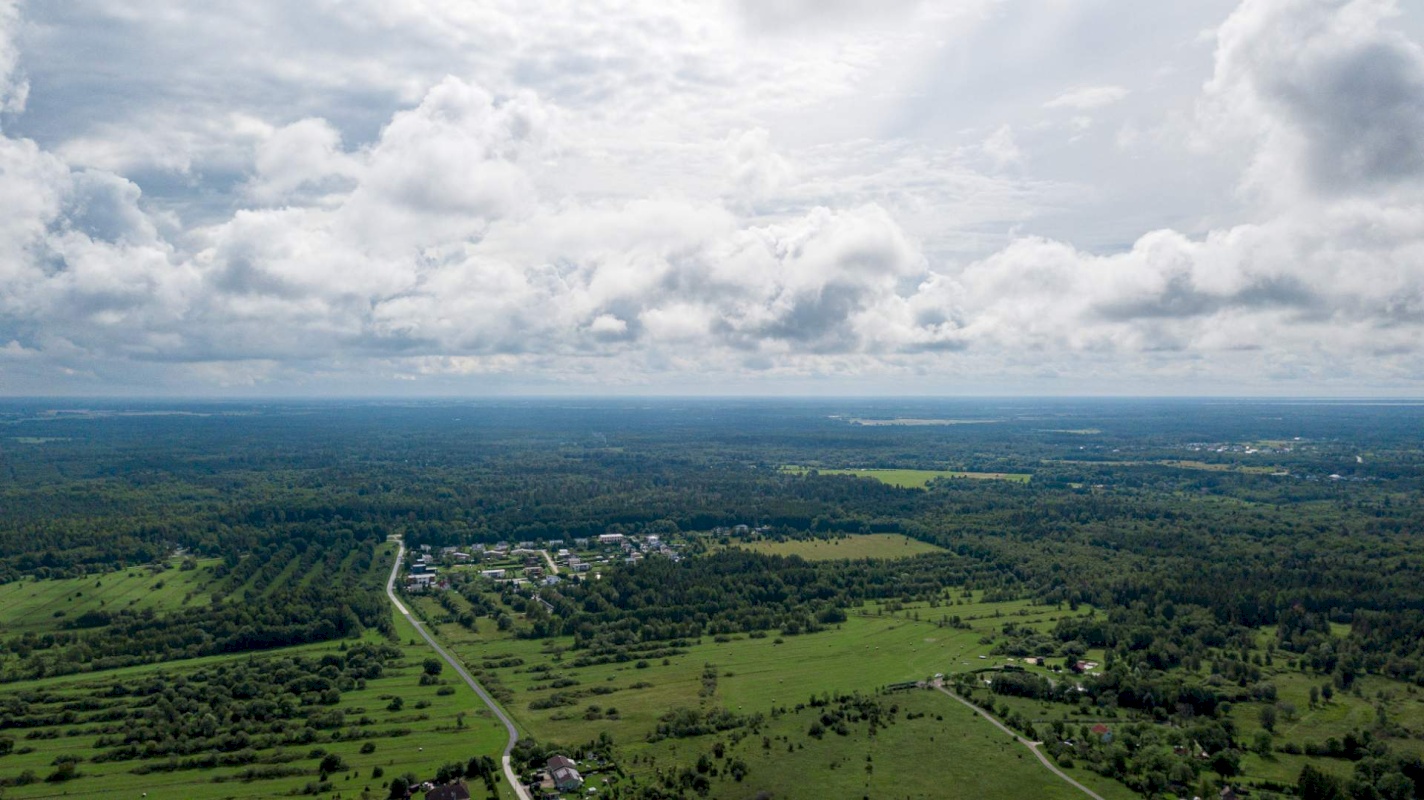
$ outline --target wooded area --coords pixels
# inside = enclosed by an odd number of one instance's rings
[[[962,625],[953,603],[1026,601],[1065,612],[1049,625],[994,624],[995,655],[1045,657],[1066,676],[1087,651],[1102,653],[1102,668],[1071,682],[1032,672],[961,681],[962,691],[994,703],[1025,700],[1139,715],[1108,745],[1069,726],[1049,729],[1055,757],[1093,766],[1147,796],[1194,788],[1201,773],[1236,777],[1243,755],[1263,750],[1354,767],[1299,776],[1304,796],[1421,797],[1423,727],[1385,711],[1327,741],[1283,741],[1264,720],[1243,731],[1231,709],[1247,703],[1288,718],[1272,692],[1290,675],[1323,692],[1351,693],[1366,677],[1391,681],[1411,695],[1424,683],[1424,564],[1418,407],[1161,401],[914,403],[668,401],[645,404],[525,402],[184,407],[193,414],[125,414],[120,406],[70,414],[12,403],[0,413],[0,581],[37,586],[76,580],[44,628],[0,626],[0,681],[8,682],[393,632],[375,553],[392,533],[414,548],[653,533],[685,540],[687,557],[606,568],[597,580],[565,580],[530,594],[462,579],[445,611],[474,631],[488,617],[515,639],[569,641],[564,658],[586,664],[667,658],[705,637],[813,635],[868,609],[913,611],[946,627]],[[204,722],[213,703],[239,700],[208,697],[168,719],[188,746],[102,731],[97,746],[112,758],[225,757],[242,736],[260,735],[226,707],[218,727]],[[905,559],[804,560],[731,547],[739,541],[867,534],[898,533],[943,549]],[[86,600],[80,587],[147,570],[152,583],[190,569],[182,599],[154,607]],[[1026,482],[939,476],[917,489],[818,468],[1026,474]],[[298,703],[340,690],[355,652],[335,672],[292,694]],[[982,424],[915,426],[850,424],[846,419],[930,419],[938,415]],[[26,702],[0,688],[7,727],[24,726]],[[1295,792],[1295,779],[1261,782],[1261,791]],[[662,782],[637,797],[697,790]],[[1047,733],[1023,716],[1025,732]]]

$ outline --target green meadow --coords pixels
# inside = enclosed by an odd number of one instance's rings
[[[408,773],[428,780],[440,766],[486,755],[498,760],[506,739],[504,728],[474,692],[447,668],[434,683],[422,684],[423,661],[434,654],[404,618],[393,614],[394,636],[389,639],[372,630],[360,638],[232,655],[212,656],[0,684],[0,736],[13,741],[11,753],[0,756],[0,796],[10,799],[60,796],[180,798],[268,798],[303,794],[321,797],[385,797],[389,779]],[[347,722],[336,727],[307,724],[302,743],[255,749],[242,765],[185,767],[183,756],[110,760],[113,745],[98,746],[100,736],[115,736],[116,720],[140,719],[152,700],[136,687],[166,687],[202,679],[199,674],[225,666],[274,664],[293,655],[313,660],[339,655],[359,643],[395,646],[400,655],[387,663],[381,675],[342,692],[336,704],[302,705],[295,718],[340,712]],[[134,569],[81,579],[18,582],[0,586],[0,604],[7,634],[42,633],[87,610],[129,606],[157,611],[201,601],[201,588],[211,574],[203,561],[193,570]],[[329,755],[339,756],[345,767],[321,783],[320,762]],[[63,761],[75,762],[77,776],[62,782],[46,781]],[[386,545],[371,570],[384,574],[389,568],[394,546]],[[514,798],[513,791],[500,780],[501,798]],[[484,796],[483,785],[475,783],[476,796]]]
[[[951,591],[934,609],[927,604],[865,605],[852,611],[844,622],[812,634],[782,636],[775,633],[705,637],[677,646],[678,653],[641,657],[634,651],[624,661],[578,666],[571,636],[537,640],[513,638],[483,618],[474,632],[447,621],[447,612],[430,597],[415,597],[412,604],[431,621],[442,640],[499,695],[523,732],[540,740],[575,745],[609,732],[626,759],[656,747],[646,741],[663,715],[674,708],[724,708],[739,715],[769,714],[772,708],[793,705],[817,693],[873,692],[888,685],[925,679],[939,672],[970,671],[1003,661],[988,658],[993,646],[980,640],[1009,619],[1024,627],[1049,627],[1068,611],[1021,601],[986,603],[978,593]],[[716,674],[715,689],[709,693],[705,679],[709,669]],[[954,615],[969,627],[955,628],[944,623]]]
[[[890,721],[872,735],[866,724],[851,722],[844,734],[829,730],[818,738],[808,733],[826,709],[818,707],[789,708],[786,713],[768,721],[760,733],[735,741],[729,736],[701,737],[705,740],[666,740],[646,748],[638,759],[641,780],[648,781],[658,766],[694,762],[704,753],[710,754],[717,774],[712,777],[709,797],[743,800],[768,791],[773,798],[845,798],[858,797],[930,800],[944,797],[1069,800],[1085,796],[1041,766],[1029,750],[950,697],[932,690],[916,689],[873,696]],[[1125,800],[1137,796],[1121,785],[1085,770],[1068,770],[1072,776],[1109,800]],[[727,764],[739,758],[750,768],[741,782],[728,774]],[[722,760],[715,757],[716,741],[727,743]]]
[[[977,472],[947,470],[887,469],[872,468],[864,469],[826,468],[809,466],[790,465],[782,467],[783,471],[795,474],[807,474],[811,472],[828,475],[849,475],[874,479],[887,484],[903,488],[926,488],[932,480],[944,478],[960,478],[982,480],[1001,480],[1020,483],[1028,483],[1031,479],[1031,474],[1021,473]]]
[[[180,559],[174,559],[166,570],[156,571],[149,567],[137,567],[115,572],[81,578],[41,580],[28,579],[0,585],[0,636],[30,632],[39,633],[61,629],[87,612],[133,610],[160,611],[175,607],[207,605],[209,599],[203,590],[212,579],[211,567],[218,559],[198,560],[196,569],[178,570]]]
[[[897,534],[854,534],[830,539],[804,539],[780,541],[767,540],[741,543],[735,546],[765,554],[788,556],[794,555],[812,561],[872,558],[900,558],[942,551],[940,547]]]
[[[347,768],[328,777],[329,788],[314,794],[321,797],[386,797],[384,786],[391,778],[408,772],[427,779],[442,765],[486,754],[497,760],[505,741],[504,729],[472,691],[447,671],[440,685],[420,686],[421,663],[432,653],[411,627],[397,619],[401,657],[363,688],[342,692],[340,704],[321,711],[340,710],[351,718],[366,717],[369,721],[358,726],[363,738],[332,739],[329,731],[317,731],[311,743],[257,751],[257,767],[275,765],[294,774],[254,781],[243,777],[249,766],[165,770],[169,759],[154,760],[94,761],[105,750],[93,747],[101,726],[100,716],[116,707],[112,703],[92,714],[80,713],[59,724],[4,731],[15,740],[15,752],[0,757],[0,778],[12,779],[31,771],[38,782],[3,789],[6,799],[51,797],[59,795],[100,798],[137,797],[147,791],[149,798],[265,798],[291,796],[319,785],[319,763],[328,753],[340,756]],[[0,704],[17,697],[44,698],[28,703],[31,712],[43,712],[90,703],[114,684],[138,684],[156,680],[168,683],[227,661],[264,661],[297,654],[312,658],[338,653],[349,641],[290,648],[254,655],[212,657],[5,685],[0,691]],[[59,784],[44,781],[55,771],[55,761],[76,759],[79,777]],[[403,698],[402,710],[387,709],[394,697]],[[501,781],[501,798],[514,795]],[[364,641],[385,643],[384,639],[370,634]],[[381,778],[372,777],[377,767],[385,772]]]

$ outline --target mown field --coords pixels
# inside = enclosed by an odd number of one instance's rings
[[[803,539],[780,541],[767,540],[741,543],[736,546],[764,554],[788,556],[795,555],[808,560],[816,561],[840,559],[879,558],[900,558],[941,551],[940,547],[897,534],[854,534],[830,539]]]
[[[945,696],[916,691],[887,695],[903,712],[897,723],[874,733],[851,725],[847,735],[807,736],[812,718],[811,698],[858,693],[870,697],[888,686],[936,674],[979,673],[987,677],[1006,667],[1061,682],[1065,674],[993,652],[1005,625],[1046,633],[1063,617],[1096,613],[1085,606],[1076,611],[1022,601],[985,602],[981,593],[948,590],[937,603],[867,603],[834,628],[805,636],[735,635],[630,648],[626,660],[580,666],[571,639],[517,640],[483,618],[475,632],[448,623],[435,626],[441,635],[502,697],[526,736],[571,746],[610,733],[627,776],[642,783],[655,782],[708,756],[708,797],[745,798],[766,790],[776,797],[941,797],[944,784],[923,778],[927,762],[975,797],[1074,796],[1075,791],[1043,769],[1028,751]],[[1232,785],[1292,785],[1305,763],[1348,777],[1352,761],[1281,753],[1281,747],[1321,744],[1377,722],[1380,707],[1405,735],[1389,742],[1399,752],[1419,752],[1424,725],[1424,694],[1406,684],[1377,677],[1362,678],[1354,691],[1337,693],[1329,703],[1309,704],[1309,687],[1321,683],[1281,665],[1262,674],[1279,689],[1277,703],[1241,702],[1229,711],[1241,740],[1249,745],[1260,728],[1260,710],[1268,705],[1298,710],[1277,724],[1270,753],[1243,752]],[[1000,717],[1029,720],[1035,725],[1154,724],[1150,715],[1109,706],[1063,704],[981,692],[978,698]],[[743,718],[761,714],[759,724],[689,738],[661,737],[656,732],[670,710],[724,710]],[[1064,764],[1068,773],[1110,799],[1136,796],[1130,789],[1085,767]],[[433,620],[445,613],[431,599],[416,601]],[[1197,779],[1217,787],[1229,782],[1207,769]],[[1108,654],[1090,647],[1082,657],[1102,664]],[[734,758],[744,762],[740,782],[729,771]]]
[[[793,735],[804,721],[782,724],[773,719],[773,709],[792,709],[814,695],[875,692],[889,685],[925,679],[938,672],[977,670],[1004,660],[987,658],[992,646],[980,640],[1007,619],[1027,628],[1047,629],[1070,611],[1023,601],[984,602],[981,594],[951,590],[935,609],[928,605],[868,604],[853,610],[846,621],[819,633],[794,636],[739,634],[629,648],[625,659],[583,665],[570,636],[539,640],[515,639],[482,617],[475,632],[441,620],[448,613],[431,597],[416,597],[413,604],[432,621],[438,634],[502,699],[526,737],[572,746],[611,734],[626,774],[641,781],[655,780],[661,768],[698,759],[690,748],[708,749],[716,739],[729,742],[733,734],[651,740],[670,711],[681,709],[704,713],[721,709],[743,718],[761,714],[769,730],[805,745],[807,757],[828,763],[848,758],[835,737],[817,745]],[[861,764],[848,771],[831,771],[798,789],[794,780],[767,780],[777,764],[796,755],[761,751],[759,743],[741,756],[764,782],[727,780],[712,796],[747,797],[764,788],[779,798],[859,796],[864,778]],[[939,749],[924,742],[902,752],[900,745],[886,744],[879,778],[872,783],[872,796],[884,796],[889,786],[904,785],[909,796],[934,796],[935,781],[898,773],[912,768],[917,759],[934,758]],[[992,729],[965,716],[953,718],[978,732],[960,742],[963,758],[979,758],[989,736]],[[1032,792],[1040,778],[1015,776],[1001,783],[1006,792]],[[954,713],[950,699],[942,695],[927,702],[945,701],[943,712]],[[1019,765],[1017,754],[1009,750],[1003,765]],[[949,618],[958,616],[962,629],[948,626]]]
[[[791,465],[782,467],[783,471],[795,474],[806,474],[813,471],[828,475],[850,475],[875,479],[887,484],[903,488],[925,488],[933,480],[943,478],[960,478],[980,480],[999,480],[1020,483],[1028,483],[1033,475],[1026,473],[977,472],[945,470],[893,469],[846,469]]]
[[[506,732],[472,690],[449,671],[423,681],[424,663],[433,653],[402,618],[394,617],[396,637],[389,639],[372,631],[359,638],[236,655],[198,658],[0,685],[0,741],[12,751],[0,756],[0,794],[7,798],[80,797],[223,798],[267,798],[300,795],[323,797],[386,797],[386,784],[397,775],[430,779],[439,767],[486,754],[498,761]],[[22,583],[0,587],[11,608],[26,611],[16,618],[32,632],[59,604],[117,602],[130,595],[182,604],[188,585],[201,581],[201,570],[160,572],[166,587],[153,591],[148,573],[113,573],[98,580],[110,591],[73,599],[76,585],[93,586],[95,579]],[[203,725],[205,686],[217,684],[266,705],[264,723],[242,738],[185,752],[180,743]],[[319,695],[320,685],[339,685],[337,664],[364,646],[389,649],[380,674],[339,690],[339,698]],[[298,675],[286,686],[254,683],[236,688],[227,685],[238,675]],[[219,738],[237,726],[215,716],[205,726]],[[320,765],[330,756],[339,757],[341,769],[323,778]],[[374,569],[389,571],[391,549],[386,547]],[[299,660],[315,670],[304,677],[291,666]],[[73,776],[60,781],[64,762],[73,763]],[[485,797],[483,784],[474,781],[475,797]],[[500,797],[515,796],[501,780]],[[162,753],[145,757],[150,742]],[[123,754],[127,739],[135,751]]]
[[[768,721],[759,733],[740,738],[724,735],[691,740],[666,740],[648,748],[638,760],[646,767],[694,762],[702,755],[711,756],[710,797],[740,800],[768,791],[773,798],[844,798],[859,797],[928,800],[948,797],[1065,800],[1081,799],[1085,795],[1042,767],[1027,749],[955,700],[932,690],[918,689],[866,696],[842,703],[833,698],[826,705],[790,707],[786,713]],[[1117,783],[1084,770],[1068,770],[1072,776],[1109,800],[1126,800],[1137,796]],[[818,736],[810,734],[814,726],[846,709],[858,713],[845,713],[843,733],[832,723]],[[727,766],[738,759],[745,763],[748,771],[740,782],[731,774]],[[861,714],[874,711],[880,722],[873,733]],[[716,758],[716,742],[726,743],[722,758]],[[646,771],[640,780],[651,780]]]
[[[0,637],[29,632],[39,633],[63,628],[65,624],[80,620],[86,613],[99,611],[146,610],[159,611],[186,606],[203,606],[210,600],[204,589],[213,580],[212,567],[219,559],[195,560],[196,569],[179,569],[182,559],[172,559],[167,568],[157,572],[149,567],[137,567],[92,577],[48,580],[23,580],[0,585]]]

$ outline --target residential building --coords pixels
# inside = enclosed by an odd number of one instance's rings
[[[471,795],[467,786],[461,782],[435,787],[427,791],[425,795],[425,800],[471,800]]]
[[[560,791],[574,791],[582,786],[583,780],[576,768],[575,762],[561,754],[548,758],[546,766],[549,775],[556,789]]]

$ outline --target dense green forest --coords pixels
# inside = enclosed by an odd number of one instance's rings
[[[1168,752],[1160,765],[1117,763],[1065,730],[1059,754],[1140,777],[1128,785],[1145,795],[1186,787],[1205,764],[1229,777],[1234,756],[1255,746],[1226,717],[1233,704],[1260,702],[1280,669],[1346,693],[1367,675],[1424,687],[1424,483],[1421,406],[1249,401],[528,401],[470,403],[90,404],[79,410],[32,402],[0,407],[0,583],[105,577],[145,569],[196,570],[181,603],[164,608],[90,606],[41,630],[0,622],[0,680],[11,681],[391,632],[377,548],[394,533],[411,547],[570,539],[614,532],[686,537],[689,557],[608,569],[599,581],[565,581],[529,594],[460,583],[466,628],[503,615],[511,635],[535,640],[569,636],[575,659],[657,658],[703,636],[811,634],[837,625],[866,605],[912,604],[952,627],[956,592],[1093,613],[1064,615],[1050,628],[1005,624],[993,633],[995,652],[1009,656],[1046,655],[1067,666],[1089,649],[1105,654],[1101,672],[1072,691],[1047,679],[1010,678],[964,691],[1131,710],[1144,716],[1131,752]],[[1402,774],[1419,797],[1424,778],[1412,756],[1388,743],[1415,735],[1383,719],[1318,752],[1375,770],[1353,781],[1309,774],[1301,782],[1354,797],[1397,797]],[[898,532],[943,550],[904,560],[809,561],[736,549],[737,541]],[[1029,482],[944,477],[919,490],[816,468],[924,469],[1031,475]],[[148,754],[137,733],[108,744],[113,753]],[[19,720],[24,708],[0,689],[0,707]]]

